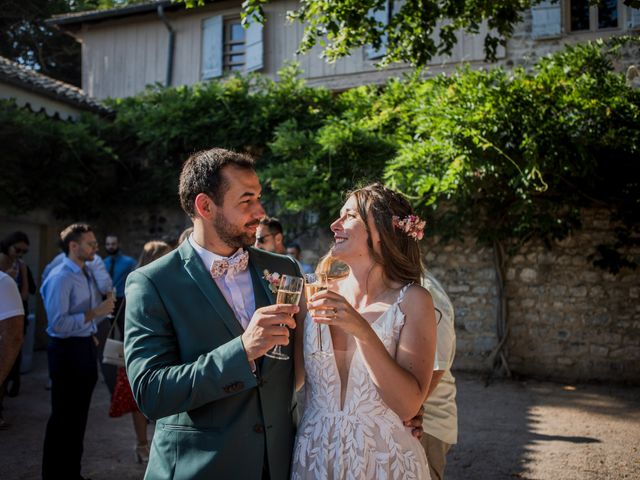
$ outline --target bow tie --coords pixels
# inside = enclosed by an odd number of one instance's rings
[[[245,270],[248,265],[249,256],[247,251],[243,250],[241,253],[237,253],[228,259],[220,260],[215,260],[212,265],[210,270],[211,274],[214,279],[221,277],[229,273],[234,275]]]

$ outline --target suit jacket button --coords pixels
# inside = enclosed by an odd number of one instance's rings
[[[262,433],[264,432],[264,428],[263,425],[259,424],[255,424],[253,428],[256,433]]]
[[[238,382],[234,384],[234,389],[235,391],[239,391],[243,389],[244,387],[244,383],[242,382]]]

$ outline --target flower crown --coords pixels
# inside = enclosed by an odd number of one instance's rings
[[[392,223],[395,228],[400,230],[410,237],[417,241],[421,240],[423,238],[426,221],[422,220],[417,215],[409,215],[401,219],[397,216],[392,216]]]

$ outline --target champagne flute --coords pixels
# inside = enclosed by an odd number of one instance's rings
[[[317,292],[327,290],[328,286],[327,273],[312,273],[310,274],[305,274],[305,290],[307,301]],[[328,357],[333,355],[329,352],[323,350],[322,329],[322,324],[316,324],[317,331],[316,350],[310,354],[313,356],[320,357]],[[317,314],[321,316],[323,312],[318,310]]]
[[[282,275],[276,299],[276,304],[285,304],[298,305],[302,293],[304,282],[302,278],[288,275]],[[289,356],[285,354],[281,351],[281,345],[276,345],[273,349],[265,354],[268,357],[280,360],[288,360]]]

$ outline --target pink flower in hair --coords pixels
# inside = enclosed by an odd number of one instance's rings
[[[404,232],[408,236],[417,241],[421,240],[424,235],[424,229],[426,225],[426,221],[422,220],[416,215],[409,215],[401,219],[397,216],[392,216],[392,223],[395,228]]]

